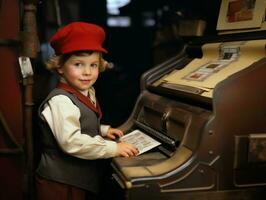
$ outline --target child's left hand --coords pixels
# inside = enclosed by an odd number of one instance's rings
[[[110,139],[115,140],[117,138],[119,138],[124,135],[122,131],[118,129],[112,128],[110,127],[107,132],[107,133],[106,137]]]

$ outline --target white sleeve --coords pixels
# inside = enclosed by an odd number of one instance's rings
[[[105,140],[99,135],[92,137],[86,134],[81,134],[80,122],[79,120],[80,116],[80,112],[77,106],[75,106],[72,102],[67,96],[63,95],[57,95],[50,99],[45,106],[44,110],[42,112],[43,117],[45,118],[51,129],[56,139],[62,150],[71,155],[77,157],[84,159],[92,159],[107,158],[114,157],[116,153],[117,148],[117,144],[113,141]]]
[[[112,126],[108,125],[103,125],[103,123],[100,127],[100,131],[102,136],[104,137],[107,135],[108,129]]]

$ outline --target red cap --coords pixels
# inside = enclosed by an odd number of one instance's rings
[[[102,43],[104,42],[105,38],[105,34],[104,30],[100,26],[93,24],[82,22],[73,22],[59,29],[52,37],[50,41],[51,46],[52,46],[55,51],[56,55],[59,55],[68,53],[76,51],[89,50],[97,51],[107,53],[107,50],[102,47]]]

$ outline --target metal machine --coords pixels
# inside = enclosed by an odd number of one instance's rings
[[[186,46],[182,52],[176,56],[144,73],[141,80],[142,90],[131,116],[121,127],[126,133],[136,129],[139,129],[155,139],[161,142],[160,146],[136,157],[126,158],[116,158],[111,162],[114,172],[113,176],[118,186],[117,198],[132,200],[139,199],[198,199],[233,200],[240,199],[264,199],[266,192],[266,100],[265,80],[266,75],[265,40],[245,40],[239,36],[240,41],[234,41],[229,37],[223,37],[224,42],[206,43]],[[199,58],[189,56],[192,50],[198,51]]]

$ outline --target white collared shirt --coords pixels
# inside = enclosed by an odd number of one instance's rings
[[[105,138],[101,137],[106,135],[108,130],[110,126],[105,125],[101,125],[100,129],[102,136],[98,135],[93,137],[89,135],[85,134],[81,134],[81,128],[79,119],[80,117],[80,111],[78,107],[72,103],[72,102],[67,96],[63,95],[58,95],[53,97],[46,103],[42,114],[45,119],[49,125],[58,143],[64,152],[83,159],[90,159],[108,158],[116,156],[117,146],[116,142],[104,139]]]

